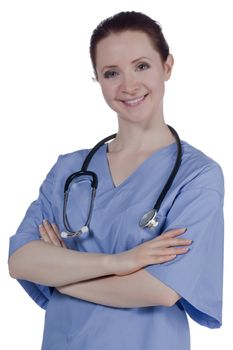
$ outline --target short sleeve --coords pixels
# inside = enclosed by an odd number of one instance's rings
[[[39,197],[33,202],[31,204],[26,212],[25,216],[22,221],[15,234],[10,237],[9,252],[9,256],[15,252],[19,248],[31,241],[40,239],[39,228],[39,224],[42,224],[43,219],[47,219],[51,222],[54,222],[54,218],[53,214],[51,201],[52,199],[53,189],[54,175],[56,167],[56,163],[50,171],[40,187],[39,192]],[[53,288],[28,281],[19,279],[18,281],[25,290],[34,301],[41,307],[45,309],[51,296]]]
[[[215,166],[210,169],[204,171],[191,181],[182,187],[168,212],[163,232],[178,228],[187,228],[187,232],[179,237],[192,239],[193,243],[189,246],[190,250],[188,253],[176,256],[172,261],[156,265],[150,265],[145,268],[148,272],[174,290],[182,297],[177,303],[179,307],[185,310],[192,319],[201,325],[211,328],[219,328],[222,324],[222,300],[223,278],[223,266],[224,222],[223,213],[224,191],[224,183],[222,171],[219,166]]]

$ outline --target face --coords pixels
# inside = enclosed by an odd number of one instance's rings
[[[153,118],[157,118],[162,115],[164,90],[165,81],[169,80],[173,64],[173,58],[170,54],[166,62],[162,63],[159,53],[155,50],[147,34],[140,31],[125,31],[117,34],[110,34],[107,38],[103,39],[97,44],[96,53],[96,71],[103,95],[108,105],[117,113],[118,117],[135,122]]]

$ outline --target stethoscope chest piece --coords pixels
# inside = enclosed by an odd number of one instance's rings
[[[158,224],[159,223],[157,217],[157,211],[155,209],[151,209],[151,210],[144,214],[140,221],[139,222],[139,226],[143,228],[147,227],[148,228],[152,229],[156,227]]]

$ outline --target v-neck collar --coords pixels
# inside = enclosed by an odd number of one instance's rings
[[[104,161],[104,167],[105,165],[107,179],[106,180],[112,188],[112,190],[117,191],[119,190],[128,183],[141,172],[146,165],[152,161],[158,160],[162,155],[163,157],[174,149],[178,148],[177,147],[177,144],[178,143],[174,142],[170,144],[159,149],[155,151],[142,162],[125,180],[118,185],[116,186],[114,183],[111,171],[109,162],[107,156],[108,146],[107,142],[101,147],[102,149]],[[182,145],[183,141],[181,141]]]

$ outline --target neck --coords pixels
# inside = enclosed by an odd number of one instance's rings
[[[130,123],[120,120],[117,135],[115,139],[109,143],[108,148],[110,153],[135,154],[142,152],[150,152],[159,149],[175,142],[175,138],[166,124],[163,120],[159,122],[153,124],[148,127],[137,124]]]

